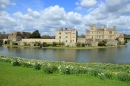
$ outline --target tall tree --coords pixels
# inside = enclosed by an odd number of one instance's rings
[[[31,35],[30,38],[41,38],[41,36],[38,30],[34,31]]]

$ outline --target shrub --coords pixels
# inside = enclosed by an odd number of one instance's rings
[[[98,42],[98,46],[106,46],[107,40],[102,40]]]
[[[113,74],[109,72],[106,72],[105,75],[106,78],[111,79],[113,78]]]
[[[18,45],[18,43],[17,42],[13,42],[12,45]]]
[[[85,45],[85,43],[82,43],[82,47],[86,46]]]
[[[42,45],[43,47],[47,47],[49,45],[45,42],[43,42]]]
[[[16,61],[12,62],[12,65],[15,66],[20,66],[20,64],[17,60],[16,58]]]
[[[90,71],[90,75],[95,76],[99,76],[97,75],[101,72],[97,69],[93,69]]]
[[[98,74],[100,78],[100,79],[104,80],[105,78],[104,73],[98,73]]]
[[[78,41],[76,44],[77,47],[80,47],[81,45],[80,41],[79,43]]]
[[[46,64],[47,65],[43,65],[43,69],[44,73],[51,74],[58,72],[58,67],[54,65]]]
[[[122,44],[121,41],[118,41],[117,45],[121,45]]]
[[[41,69],[41,65],[36,63],[34,67],[36,70],[40,70]]]
[[[128,73],[121,73],[117,75],[118,79],[118,80],[123,81],[130,81],[130,74]]]
[[[23,62],[22,64],[24,67],[28,67],[29,68],[33,67],[33,65],[27,62]]]
[[[54,42],[53,41],[52,46],[56,46],[57,44],[58,43]]]

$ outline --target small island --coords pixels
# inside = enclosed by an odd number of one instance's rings
[[[35,47],[58,48],[63,48],[70,47],[74,49],[86,49],[99,48],[116,47],[114,46],[126,45],[127,41],[128,40],[124,40],[124,34],[122,33],[117,33],[116,30],[116,26],[113,26],[113,28],[109,28],[105,25],[103,28],[99,27],[95,27],[97,26],[95,24],[91,24],[89,29],[86,29],[85,34],[87,34],[81,37],[78,36],[78,33],[76,29],[70,29],[64,28],[66,29],[61,28],[61,29],[55,31],[55,37],[53,38],[48,39],[44,38],[41,38],[39,31],[37,30],[32,33],[26,32],[14,32],[8,36],[8,39],[4,39],[3,42],[4,45],[13,46],[23,46],[27,47],[28,46]]]

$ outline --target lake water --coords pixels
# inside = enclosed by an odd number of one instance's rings
[[[78,49],[46,49],[42,48],[44,49],[38,48],[28,48],[14,47],[16,48],[12,47],[0,47],[0,54],[10,56],[15,56],[24,58],[33,59],[43,60],[54,61],[58,61],[75,62],[93,62],[110,63],[130,63],[130,42],[126,44],[128,45],[124,47],[105,48],[103,49],[90,49],[86,50]]]

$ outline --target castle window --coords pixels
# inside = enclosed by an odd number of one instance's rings
[[[66,41],[67,43],[67,40]]]
[[[62,32],[58,33],[61,34],[61,33]]]
[[[61,38],[61,36],[58,37]]]
[[[65,37],[68,38],[68,36]]]

